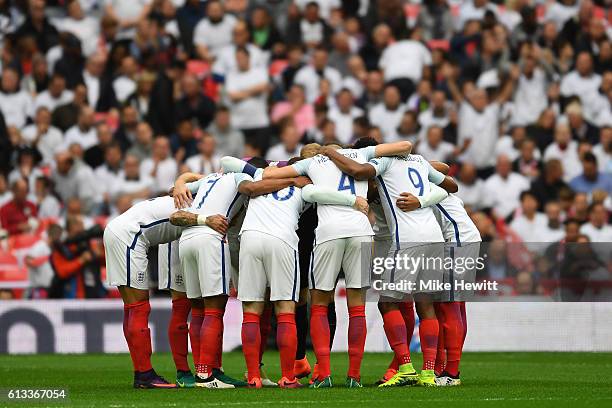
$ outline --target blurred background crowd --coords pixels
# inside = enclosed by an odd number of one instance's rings
[[[409,139],[426,159],[449,162],[460,186],[459,193],[482,236],[503,257],[491,259],[484,276],[508,280],[511,293],[540,294],[547,292],[541,257],[555,258],[549,250],[520,245],[523,253],[506,256],[508,244],[539,243],[612,242],[609,214],[612,209],[612,15],[610,0],[207,0],[0,0],[0,235],[0,284],[3,297],[107,297],[100,277],[105,259],[97,237],[106,220],[128,209],[135,202],[165,193],[181,171],[208,173],[218,170],[221,156],[262,156],[274,161],[296,157],[306,142],[349,144],[365,135],[383,142]],[[591,260],[603,279],[611,279],[609,253],[593,251],[582,258]]]

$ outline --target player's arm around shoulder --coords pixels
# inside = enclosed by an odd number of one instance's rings
[[[170,217],[169,220],[172,225],[184,227],[189,227],[199,225],[205,225],[222,234],[226,233],[229,226],[228,219],[224,216],[219,214],[215,215],[207,216],[202,215],[183,210],[175,211]]]
[[[436,161],[431,162],[425,162],[428,167],[429,173],[428,177],[429,181],[436,185],[441,187],[449,193],[456,193],[458,190],[458,186],[455,180],[451,177],[446,174],[448,174],[449,166],[444,163]]]
[[[199,181],[205,176],[195,173],[188,172],[180,175],[176,180],[173,187],[170,189],[169,193],[174,199],[175,207],[180,209],[188,207],[191,203],[193,199],[193,195],[197,190],[199,186]]]
[[[397,141],[399,142],[385,143],[379,144],[375,146],[374,155],[376,157],[404,156],[405,156],[411,153],[413,146],[411,142],[407,141]]]
[[[346,194],[332,189],[310,184],[302,188],[302,197],[306,202],[330,205],[338,205],[349,206],[367,215],[369,210],[368,200],[363,197],[350,194]]]
[[[320,154],[326,156],[344,173],[358,180],[367,180],[375,177],[376,173],[373,167],[367,163],[360,163],[339,153],[336,149],[330,146],[321,146]]]
[[[238,182],[238,192],[249,197],[254,197],[275,192],[291,186],[301,188],[313,182],[308,177],[302,176],[298,176],[294,177],[275,179],[277,178],[259,180],[254,182],[252,178],[245,178]]]

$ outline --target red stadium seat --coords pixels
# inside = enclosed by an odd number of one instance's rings
[[[40,240],[39,234],[19,234],[17,235],[13,235],[8,238],[8,246],[10,251],[22,249],[30,247]]]
[[[9,252],[4,251],[0,251],[0,287],[20,287],[27,286],[28,278],[28,273],[26,267],[20,266],[16,257]]]
[[[189,60],[186,65],[187,72],[196,76],[200,79],[203,79],[210,71],[210,65],[206,62],[199,60]]]
[[[289,61],[285,60],[275,60],[270,64],[269,69],[269,75],[273,77],[275,77],[281,74],[287,66]]]

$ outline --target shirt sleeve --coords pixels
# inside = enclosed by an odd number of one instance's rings
[[[292,166],[297,173],[302,176],[303,176],[307,175],[308,171],[308,169],[312,161],[312,157],[307,159],[301,160],[293,164]]]
[[[237,186],[241,184],[242,182],[247,181],[253,181],[253,179],[250,175],[243,173],[234,173],[234,178],[236,185]]]
[[[199,180],[194,182],[186,183],[186,186],[189,191],[193,194],[196,194],[199,188],[203,182],[204,181],[204,177]]]
[[[376,176],[378,176],[384,174],[387,170],[390,164],[392,159],[388,157],[383,157],[379,158],[375,158],[368,161],[368,164],[372,165],[375,168],[376,172]]]
[[[376,146],[369,146],[359,149],[366,158],[366,161],[369,161],[375,157]]]
[[[445,177],[446,176],[442,173],[434,169],[429,162],[425,161],[428,171],[428,180],[436,185],[440,184],[444,181]]]

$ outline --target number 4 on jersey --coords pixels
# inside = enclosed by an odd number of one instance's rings
[[[343,172],[339,182],[338,191],[349,190],[352,192],[350,193],[354,195],[356,194],[355,189],[355,185],[354,178],[344,173]]]

